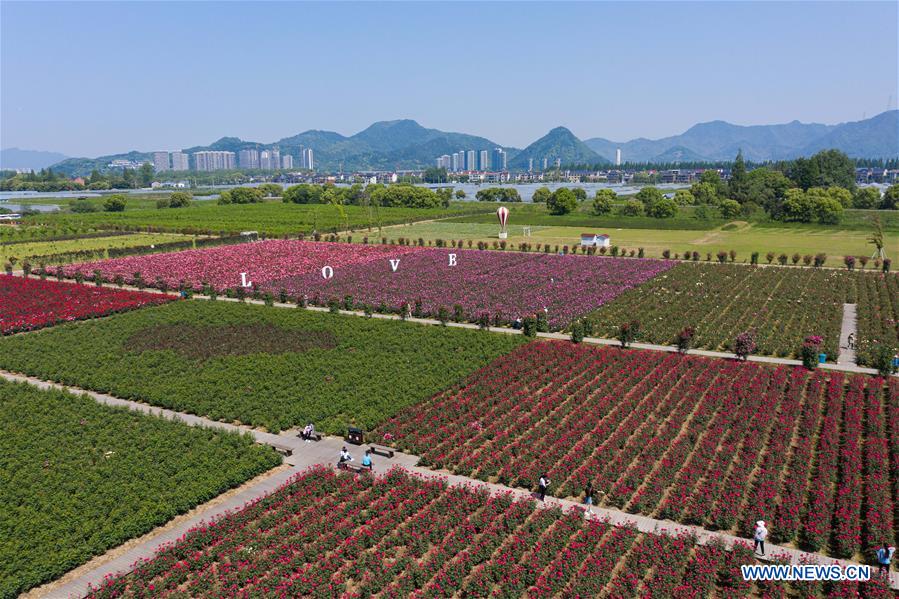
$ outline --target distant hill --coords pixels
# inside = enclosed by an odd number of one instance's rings
[[[682,134],[655,140],[640,138],[625,142],[617,142],[598,137],[582,141],[565,127],[557,127],[522,150],[505,146],[509,168],[515,170],[527,170],[528,159],[533,158],[535,168],[541,168],[544,157],[552,165],[557,157],[564,164],[608,164],[615,159],[616,149],[621,148],[623,162],[653,162],[731,161],[739,150],[751,161],[781,160],[811,155],[822,149],[837,148],[852,157],[879,158],[899,158],[899,111],[893,110],[865,120],[836,125],[806,124],[797,121],[775,125],[740,126],[721,121],[696,124]],[[295,165],[299,165],[301,148],[313,148],[317,170],[335,171],[341,168],[345,171],[419,169],[434,165],[437,157],[463,150],[491,150],[502,145],[484,137],[425,128],[412,119],[377,122],[352,136],[345,136],[332,131],[310,130],[268,144],[231,137],[223,137],[208,145],[185,148],[188,153],[204,150],[221,150],[237,152],[247,148],[268,149],[278,147],[283,155],[293,155]],[[44,165],[69,175],[88,175],[95,168],[103,171],[108,163],[116,159],[140,161],[151,160],[151,152],[134,152],[90,158],[71,158]],[[6,152],[23,152],[13,148],[4,151],[3,164],[6,168]]]
[[[66,155],[56,152],[47,151],[27,150],[14,147],[0,150],[0,170],[7,169],[26,169],[38,171],[66,159]]]
[[[543,158],[547,159],[549,165],[553,165],[557,158],[563,165],[580,164],[596,164],[608,161],[590,148],[566,128],[561,126],[553,129],[548,133],[519,152],[509,163],[511,169],[527,170],[530,158],[534,160],[534,168],[538,170],[542,168]]]
[[[852,157],[875,158],[899,158],[899,111],[893,109],[866,120],[835,125],[805,124],[798,121],[775,125],[740,126],[721,121],[713,121],[695,125],[682,134],[655,140],[641,138],[625,142],[616,142],[601,138],[585,139],[585,144],[605,158],[613,161],[617,147],[622,150],[622,160],[626,162],[657,162],[701,160],[731,160],[741,148],[747,160],[758,161],[790,159],[813,154],[819,150],[834,148],[842,151]]]

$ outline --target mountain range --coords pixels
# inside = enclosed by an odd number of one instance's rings
[[[899,111],[891,110],[861,121],[830,125],[795,121],[785,124],[744,126],[718,121],[697,124],[681,134],[654,140],[643,138],[620,142],[597,137],[581,140],[565,127],[556,127],[524,149],[505,147],[509,169],[525,171],[531,158],[535,169],[541,169],[544,157],[551,166],[557,159],[563,164],[606,164],[614,161],[617,148],[622,150],[622,162],[660,162],[731,161],[740,149],[750,161],[782,160],[811,155],[820,150],[834,148],[858,158],[899,158]],[[502,145],[485,137],[425,128],[412,119],[377,122],[350,137],[332,131],[310,130],[270,143],[263,143],[225,136],[208,145],[185,148],[188,153],[204,150],[224,150],[236,152],[246,148],[266,149],[278,147],[282,155],[291,154],[298,164],[301,148],[313,148],[317,170],[336,171],[415,169],[434,165],[437,157],[463,150],[491,150]],[[95,168],[102,170],[112,159],[151,160],[152,152],[133,151],[128,153],[89,158],[69,158],[53,164],[52,168],[69,175],[87,175]]]
[[[0,150],[0,170],[7,169],[29,169],[38,170],[42,169],[66,159],[66,155],[56,152],[28,150],[14,147]]]

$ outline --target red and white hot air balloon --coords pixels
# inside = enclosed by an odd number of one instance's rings
[[[509,214],[509,209],[501,206],[497,209],[496,213],[501,227],[501,232],[505,232],[508,220]]]

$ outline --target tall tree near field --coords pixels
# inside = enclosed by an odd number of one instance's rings
[[[728,186],[728,194],[730,198],[742,203],[748,200],[748,185],[749,183],[744,159],[742,154],[742,150],[739,150],[734,162],[731,173],[731,177]]]

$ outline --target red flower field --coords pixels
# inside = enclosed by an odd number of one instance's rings
[[[636,533],[634,529],[591,520],[586,522],[579,511],[535,508],[534,501],[514,501],[508,494],[494,495],[467,487],[449,487],[442,481],[420,479],[397,469],[383,477],[340,475],[329,469],[316,467],[270,495],[210,525],[196,528],[175,544],[163,548],[153,559],[138,563],[131,573],[107,581],[90,597],[372,597],[596,597],[604,590],[605,597],[625,599],[636,597],[743,597],[748,596],[787,597],[788,583],[767,583],[757,587],[742,580],[740,565],[754,562],[750,548],[741,545],[730,552],[715,544],[697,546],[691,537]],[[823,588],[815,584],[801,583],[802,596],[842,596],[891,597],[881,581]]]
[[[768,521],[773,542],[797,542],[801,547],[847,558],[870,552],[877,543],[896,542],[895,492],[899,485],[899,383],[893,378],[884,390],[884,379],[661,353],[589,347],[558,342],[540,342],[521,347],[448,391],[403,412],[380,427],[374,435],[421,457],[423,465],[510,485],[532,487],[543,471],[553,480],[551,494],[580,498],[589,480],[600,493],[599,503],[639,513],[747,535],[757,519]]]
[[[172,301],[172,297],[159,294],[128,291],[108,288],[57,282],[37,279],[0,275],[0,334],[8,334],[36,329],[62,322],[77,320],[130,310],[147,305],[154,305]]]

